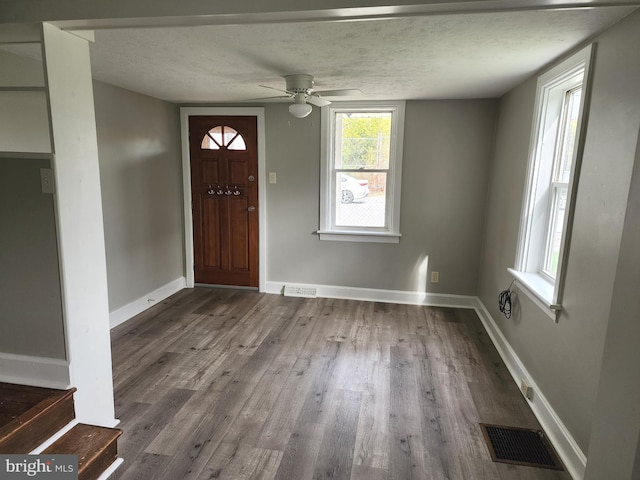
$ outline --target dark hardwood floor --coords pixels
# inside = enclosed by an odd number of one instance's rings
[[[308,479],[396,480],[571,479],[567,473],[491,462],[478,422],[540,428],[473,310],[426,307],[330,299],[300,299],[240,290],[196,288],[184,290],[112,331],[112,343],[116,413],[124,432],[118,443],[125,462],[112,478],[167,480],[198,479],[258,479],[299,480]]]

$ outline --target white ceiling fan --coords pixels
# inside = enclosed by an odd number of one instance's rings
[[[273,98],[288,98],[292,99],[294,103],[289,108],[289,112],[294,116],[298,118],[303,118],[307,116],[311,113],[312,109],[311,105],[322,107],[332,103],[324,97],[331,97],[346,96],[362,94],[359,89],[347,89],[316,91],[314,88],[314,76],[307,74],[292,74],[284,76],[286,83],[286,88],[285,90],[263,85],[260,86],[285,93],[286,95],[279,97],[270,97]]]

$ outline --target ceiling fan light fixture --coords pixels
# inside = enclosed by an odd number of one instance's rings
[[[321,96],[343,96],[360,95],[363,93],[358,89],[347,89],[316,91],[314,87],[314,76],[307,74],[293,74],[284,76],[286,83],[286,89],[284,90],[270,86],[262,85],[262,87],[278,91],[287,94],[284,96],[269,98],[282,98],[293,99],[293,103],[289,108],[290,114],[297,118],[306,118],[312,111],[312,106],[320,107],[324,107],[332,103]],[[266,100],[264,99],[255,99],[258,100]]]
[[[289,106],[289,111],[292,116],[299,118],[303,118],[309,115],[312,110],[312,106],[306,103],[300,103],[296,102]]]

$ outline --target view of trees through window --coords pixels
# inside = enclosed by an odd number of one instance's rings
[[[363,113],[339,114],[342,118],[342,154],[336,160],[342,163],[335,166],[339,168],[358,169],[362,168],[381,169],[388,169],[389,163],[389,146],[391,131],[391,113],[387,112],[380,113]]]

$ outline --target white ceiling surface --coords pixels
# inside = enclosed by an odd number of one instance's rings
[[[258,85],[284,88],[283,74],[307,73],[315,75],[317,89],[360,88],[363,93],[362,99],[430,99],[498,97],[555,58],[629,14],[635,9],[623,6],[579,10],[506,12],[425,16],[364,21],[318,22],[97,30],[91,47],[92,69],[96,79],[158,98],[178,103],[219,102],[238,102],[279,94]]]

